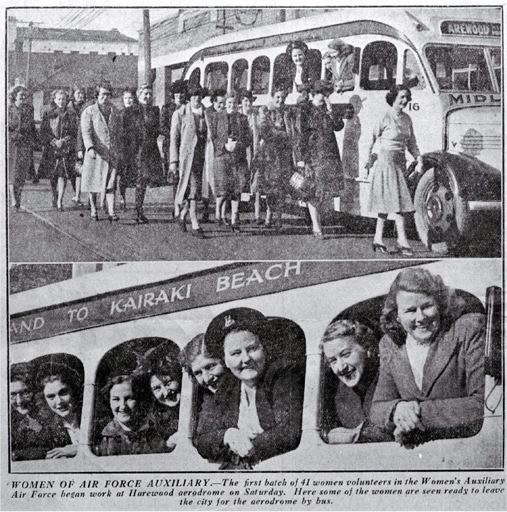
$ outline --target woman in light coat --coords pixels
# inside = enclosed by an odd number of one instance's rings
[[[85,109],[81,117],[81,128],[85,149],[82,177],[82,191],[89,193],[92,219],[98,220],[97,206],[96,201],[97,194],[105,194],[108,211],[108,218],[111,222],[119,220],[114,210],[114,193],[118,160],[118,152],[121,133],[121,121],[118,111],[111,103],[112,87],[108,84],[101,84],[96,88],[97,102]]]
[[[204,108],[201,102],[205,91],[200,86],[191,88],[188,92],[189,102],[174,112],[171,125],[170,158],[170,172],[179,172],[179,181],[175,201],[180,207],[179,226],[186,233],[186,217],[189,212],[192,226],[192,236],[199,238],[205,238],[204,233],[198,222],[196,211],[197,207],[197,201],[202,197],[202,181],[205,162],[205,153],[207,134],[207,127],[204,112]]]

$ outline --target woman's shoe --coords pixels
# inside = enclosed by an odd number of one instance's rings
[[[92,210],[91,215],[91,219],[97,221],[99,221],[98,213],[97,211],[93,212]]]
[[[138,214],[138,215],[136,219],[136,223],[139,224],[147,224],[149,223],[149,219],[143,214]]]
[[[120,210],[125,211],[127,209],[126,202],[125,200],[121,199],[120,202]]]
[[[180,228],[181,231],[185,233],[187,232],[186,218],[184,218],[178,217],[178,224]]]
[[[410,257],[414,256],[414,252],[413,251],[410,247],[406,247],[402,246],[397,242],[395,246],[395,251],[396,253],[400,253],[404,256]]]
[[[387,254],[388,252],[387,248],[384,244],[380,244],[375,242],[372,242],[372,248],[373,252],[376,252],[376,250],[380,250],[378,251],[383,254]]]
[[[273,227],[273,223],[271,221],[267,220],[263,224],[265,228],[270,229]]]
[[[64,210],[63,206],[61,205],[57,205],[57,210],[61,212],[65,211]]]
[[[191,232],[192,236],[200,239],[204,239],[205,237],[204,231],[203,231],[201,227],[200,227],[196,229],[194,229],[192,228]]]
[[[256,225],[259,226],[263,226],[265,223],[263,219],[259,218],[258,217],[255,221]]]
[[[313,231],[313,236],[318,239],[324,239],[324,235],[322,231]]]
[[[235,233],[235,232],[239,233],[240,231],[240,227],[238,222],[234,222],[236,223],[231,223],[230,226],[232,232]]]
[[[108,215],[108,219],[110,223],[119,221],[121,219],[115,214],[111,214],[113,215]]]

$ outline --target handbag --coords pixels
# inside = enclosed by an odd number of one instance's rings
[[[291,188],[296,194],[297,197],[301,199],[308,199],[314,196],[316,187],[315,180],[315,175],[314,171],[309,164],[305,164],[304,170],[300,171],[301,170],[294,171],[289,181]]]

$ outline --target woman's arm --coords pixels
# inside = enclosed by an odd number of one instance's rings
[[[397,385],[392,373],[391,366],[391,352],[395,344],[385,335],[381,340],[379,345],[380,355],[380,362],[379,377],[370,412],[370,420],[375,424],[385,429],[393,431],[395,427],[393,420],[393,414],[397,405],[401,400]]]
[[[477,422],[482,422],[484,414],[484,389],[485,385],[484,362],[485,320],[484,316],[479,314],[468,314],[457,320],[453,328],[454,335],[462,337],[461,347],[458,356],[458,364],[464,365],[465,385],[464,392],[465,396],[453,398],[431,399],[420,403],[422,423],[428,428],[448,428],[464,426]]]
[[[271,394],[272,400],[271,406],[274,416],[274,425],[253,439],[254,452],[252,455],[259,460],[264,460],[277,455],[283,454],[296,448],[300,442],[302,427],[303,399],[304,393],[304,369],[293,365],[286,368],[280,369],[278,374],[273,377]],[[259,411],[259,402],[256,407]]]
[[[170,164],[176,166],[179,161],[179,154],[181,138],[181,124],[182,112],[180,108],[173,113],[171,125],[170,150]]]

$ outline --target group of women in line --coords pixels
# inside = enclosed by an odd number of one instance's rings
[[[205,333],[194,337],[179,354],[170,351],[166,341],[146,352],[133,371],[127,371],[120,358],[113,360],[96,403],[94,451],[97,455],[117,455],[171,452],[177,444],[182,366],[197,384],[193,443],[202,457],[220,465],[221,469],[249,469],[260,461],[294,450],[301,440],[305,371],[304,351],[298,355],[298,338],[255,309],[240,307],[223,311],[211,321]],[[334,386],[326,376],[322,397],[321,436],[328,443],[396,441],[406,448],[437,439],[473,436],[482,428],[485,379],[484,370],[485,319],[480,301],[463,296],[448,288],[440,277],[423,268],[407,268],[397,275],[387,295],[379,323],[367,316],[335,319],[327,328],[321,342],[323,358],[334,378]],[[20,364],[11,369],[11,446],[14,460],[75,457],[80,439],[80,422],[82,395],[82,373],[64,363],[54,361],[40,366],[35,382]]]
[[[172,92],[174,101],[160,109],[153,105],[153,93],[150,84],[122,91],[123,109],[119,111],[111,105],[112,86],[102,83],[96,87],[96,103],[86,105],[83,90],[75,89],[70,102],[66,91],[55,90],[51,107],[43,116],[40,139],[44,149],[40,174],[50,176],[53,193],[53,206],[60,210],[67,180],[71,179],[75,192],[74,201],[79,204],[81,192],[88,193],[92,219],[99,220],[98,210],[104,201],[110,222],[120,220],[115,210],[115,188],[119,188],[121,208],[126,208],[126,188],[135,187],[136,223],[148,223],[143,207],[147,187],[167,183],[157,142],[158,136],[164,136],[163,153],[175,190],[175,213],[182,231],[187,232],[187,215],[191,221],[191,234],[198,238],[206,237],[197,217],[197,202],[202,200],[205,208],[201,222],[209,222],[209,201],[214,196],[216,223],[225,224],[225,204],[231,203],[231,230],[239,231],[239,201],[243,192],[251,193],[255,200],[255,222],[268,228],[280,229],[282,204],[290,192],[307,201],[314,237],[322,238],[321,212],[343,188],[343,172],[335,132],[344,128],[344,121],[328,100],[333,89],[341,93],[354,87],[353,48],[340,40],[331,41],[324,63],[333,81],[311,80],[307,62],[308,46],[301,40],[289,44],[286,51],[290,64],[288,73],[272,86],[272,103],[266,106],[253,107],[256,98],[251,91],[208,91],[197,85],[188,87],[184,81],[175,82]],[[395,215],[398,237],[395,250],[407,256],[413,256],[405,230],[405,215],[415,210],[406,181],[406,149],[417,159],[416,173],[423,173],[423,164],[410,118],[403,110],[411,100],[410,90],[404,85],[395,85],[385,96],[390,108],[381,114],[373,131],[365,168],[367,174],[373,167],[369,210],[379,215],[372,249],[388,253],[383,237],[384,225],[389,213]],[[19,209],[22,185],[33,161],[31,154],[37,139],[32,109],[26,102],[28,92],[22,86],[12,90],[9,111],[9,168],[12,207]],[[260,218],[260,196],[266,196],[267,211],[265,221]],[[288,93],[298,98],[295,106],[285,105]],[[210,95],[211,106],[205,109],[201,100]]]

